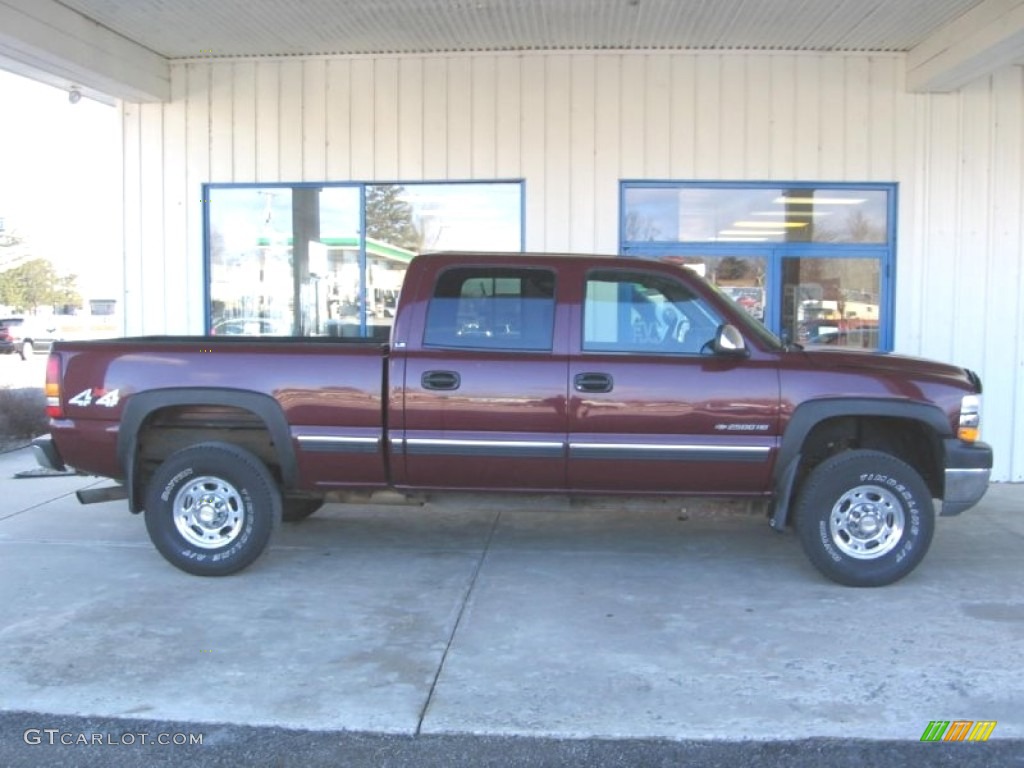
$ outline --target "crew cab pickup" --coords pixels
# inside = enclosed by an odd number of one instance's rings
[[[882,586],[907,575],[922,560],[933,536],[936,513],[957,514],[976,504],[987,490],[993,451],[979,439],[981,381],[975,373],[950,365],[901,356],[784,344],[712,285],[680,266],[634,258],[531,254],[438,254],[415,257],[408,269],[387,342],[336,338],[154,337],[56,343],[48,361],[46,392],[51,431],[34,445],[41,464],[115,479],[118,485],[80,493],[83,502],[126,498],[131,512],[143,512],[151,541],[171,564],[196,575],[223,575],[242,569],[262,554],[278,521],[301,519],[343,491],[390,490],[427,497],[446,492],[731,496],[763,499],[772,528],[794,527],[810,560],[826,576],[845,585]]]

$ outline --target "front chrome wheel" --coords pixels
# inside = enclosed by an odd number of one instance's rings
[[[869,587],[890,584],[906,576],[920,563],[929,547],[934,529],[934,507],[930,489],[916,469],[894,455],[871,449],[853,449],[825,459],[811,470],[802,484],[795,507],[795,524],[804,550],[811,562],[826,576],[843,585]]]
[[[855,559],[873,559],[883,556],[896,547],[902,537],[905,525],[905,517],[901,503],[889,490],[878,486],[862,485],[851,489],[842,495],[833,507],[829,519],[829,531],[833,542],[840,552]]]

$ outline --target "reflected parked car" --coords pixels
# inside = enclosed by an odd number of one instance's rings
[[[9,317],[0,319],[0,327],[6,332],[0,332],[0,338],[5,336],[11,341],[11,348],[6,351],[0,343],[0,352],[15,352],[25,359],[34,353],[48,353],[54,341],[61,340],[55,321],[50,318]]]
[[[11,333],[7,327],[0,325],[0,354],[10,354],[16,352],[15,343],[11,334]]]
[[[283,321],[265,318],[247,317],[223,318],[211,327],[211,335],[223,336],[228,335],[263,336],[263,335],[282,336],[291,335],[291,330]]]

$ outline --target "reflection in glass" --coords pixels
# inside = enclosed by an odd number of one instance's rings
[[[734,301],[753,318],[764,324],[768,307],[768,294],[766,290],[766,280],[767,262],[765,258],[736,255],[705,255],[670,256],[661,257],[662,261],[678,264],[695,272],[717,287],[727,296]]]
[[[886,243],[888,230],[888,191],[875,189],[841,188],[818,189],[801,185],[788,188],[754,187],[647,186],[631,184],[625,187],[624,241],[634,243],[650,242],[825,243]]]
[[[418,184],[239,187],[216,187],[209,190],[210,333],[221,335],[308,335],[388,337],[407,266],[416,254],[428,250],[520,251],[522,241],[521,184],[515,183]],[[365,219],[366,235],[359,231]]]
[[[879,331],[880,294],[881,286],[879,261],[874,259],[785,258],[783,262],[783,281],[782,328],[789,339],[806,345],[826,345],[877,350],[880,344]]]

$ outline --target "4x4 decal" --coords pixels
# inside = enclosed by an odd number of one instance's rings
[[[94,405],[112,408],[118,405],[120,398],[120,393],[118,389],[108,391],[89,389],[84,390],[68,400],[68,404],[77,406],[86,407]]]

